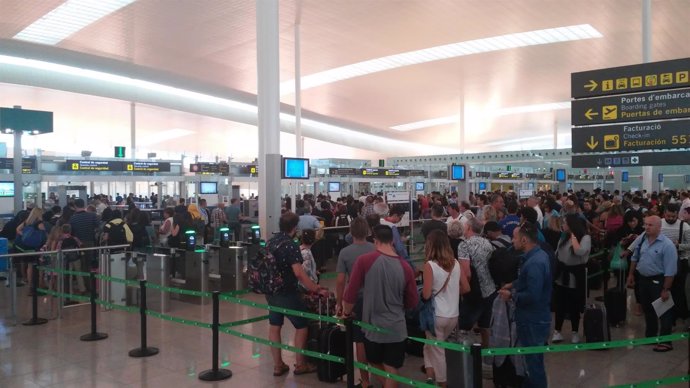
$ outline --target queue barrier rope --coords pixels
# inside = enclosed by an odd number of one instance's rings
[[[618,385],[613,386],[609,386],[609,388],[638,388],[655,387],[657,386],[675,384],[685,382],[690,382],[690,375],[686,375],[682,376],[676,376],[659,379],[650,380],[634,383]]]

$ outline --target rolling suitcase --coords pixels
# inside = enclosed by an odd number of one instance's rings
[[[586,304],[583,319],[583,329],[586,343],[610,341],[610,331],[607,316],[606,307],[595,303]],[[586,271],[586,276],[588,275],[588,271]],[[588,290],[586,286],[584,290]]]
[[[623,276],[618,276],[618,283],[615,288],[607,290],[604,295],[604,300],[609,326],[617,327],[622,323],[626,322],[627,310],[626,302],[627,298],[627,293],[624,283]]]
[[[447,386],[455,388],[469,388],[473,387],[473,364],[471,355],[467,352],[460,352],[453,350],[445,349],[445,355],[447,370]],[[457,330],[447,339],[447,342],[457,343],[471,347],[472,342],[468,335]]]
[[[341,357],[345,357],[346,353],[346,342],[345,333],[340,326],[333,324],[320,321],[311,321],[308,325],[308,337],[306,346],[308,350]],[[343,364],[308,356],[309,362],[317,366],[317,374],[319,381],[328,382],[334,382],[341,378],[346,372],[345,365]],[[323,312],[325,308],[320,297],[318,305],[320,315],[324,315]],[[327,306],[329,301],[324,304]]]

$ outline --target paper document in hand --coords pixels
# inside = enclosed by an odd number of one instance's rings
[[[659,317],[674,306],[675,305],[673,299],[671,295],[669,295],[669,297],[666,301],[662,301],[661,297],[652,302],[652,305],[658,317]]]

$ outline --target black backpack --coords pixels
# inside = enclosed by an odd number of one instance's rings
[[[338,216],[334,225],[340,227],[349,226],[349,218],[348,214],[343,213]]]
[[[496,285],[499,286],[512,282],[518,278],[518,271],[522,254],[511,247],[506,248],[496,248],[491,255],[488,262],[489,271]]]
[[[64,250],[79,249],[81,246],[80,242],[74,237],[68,237],[62,240],[61,240],[60,244],[58,248],[60,250]],[[65,261],[69,263],[79,261],[85,252],[81,251],[79,252],[63,252],[63,257]]]
[[[104,245],[119,245],[130,244],[127,240],[125,228],[125,222],[113,223],[112,221],[107,223],[104,227],[104,233],[107,233],[107,238],[105,242],[104,240]]]

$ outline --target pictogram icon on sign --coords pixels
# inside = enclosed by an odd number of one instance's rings
[[[603,106],[602,107],[602,116],[603,120],[616,120],[618,117],[617,112],[617,106],[615,105],[605,105]]]
[[[619,78],[617,79],[616,80],[616,89],[618,90],[622,90],[627,89],[628,85],[628,79],[626,78]]]
[[[669,85],[673,83],[673,73],[662,73],[660,76],[660,84],[663,85]]]
[[[613,80],[603,80],[602,83],[602,91],[609,91],[613,90]]]
[[[607,150],[616,150],[620,149],[620,137],[617,133],[612,135],[605,135],[604,138],[604,149]]]
[[[645,86],[650,87],[656,86],[657,84],[657,75],[653,74],[655,75],[649,75],[645,76]]]
[[[638,88],[642,87],[642,78],[641,76],[637,76],[635,77],[631,77],[630,82],[630,87],[633,88]]]

